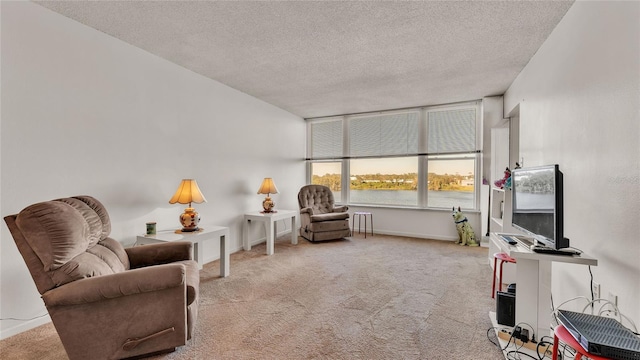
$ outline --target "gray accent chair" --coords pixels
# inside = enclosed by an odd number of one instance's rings
[[[178,346],[184,345],[192,335],[197,316],[199,291],[199,272],[197,263],[191,259],[191,242],[164,243],[125,248],[117,241],[109,237],[111,226],[108,212],[99,201],[89,196],[77,196],[38,203],[27,207],[18,214],[6,216],[5,221],[37,287],[67,354],[70,359],[120,359],[173,350]]]
[[[334,206],[334,197],[329,187],[321,185],[307,185],[302,187],[298,194],[298,201],[300,209],[301,221],[300,235],[304,238],[312,242],[339,239],[350,236],[348,206]]]

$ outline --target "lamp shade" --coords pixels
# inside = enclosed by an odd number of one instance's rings
[[[277,194],[278,190],[272,178],[264,178],[264,179],[257,193],[260,194]]]
[[[169,201],[170,204],[180,203],[181,204],[201,203],[206,202],[206,200],[199,188],[197,183],[195,179],[183,179],[180,184],[177,190],[173,196]]]

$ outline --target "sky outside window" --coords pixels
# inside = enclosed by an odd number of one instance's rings
[[[350,171],[351,175],[363,175],[380,173],[383,174],[404,174],[417,172],[417,164],[416,157],[400,157],[396,158],[372,159],[362,159],[352,160],[350,163]]]

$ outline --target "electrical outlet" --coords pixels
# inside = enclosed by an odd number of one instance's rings
[[[614,316],[618,316],[617,308],[618,304],[618,296],[614,294],[611,292],[609,292],[608,295],[608,299],[615,307],[613,313]]]
[[[600,284],[595,282],[592,282],[592,292],[594,299],[599,299],[600,297]]]

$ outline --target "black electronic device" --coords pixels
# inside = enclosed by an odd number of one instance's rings
[[[496,294],[496,319],[497,323],[502,325],[509,326],[515,326],[515,293],[511,293],[498,291]]]
[[[511,245],[515,245],[518,243],[517,241],[513,236],[501,234],[500,237],[500,238],[506,242]]]
[[[533,252],[554,255],[561,255],[568,256],[579,255],[582,253],[578,251],[573,249],[567,248],[559,249],[555,249],[542,246],[539,246],[535,245],[537,246],[532,246],[531,249]]]
[[[563,228],[563,175],[557,164],[553,165],[528,168],[513,169],[512,174],[512,225],[516,228],[535,238],[535,242],[554,249],[569,248],[569,239],[564,237]]]
[[[593,315],[564,310],[558,310],[558,320],[585,350],[592,354],[617,360],[640,360],[640,338],[613,318]]]

